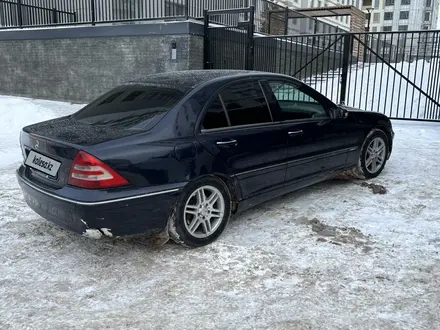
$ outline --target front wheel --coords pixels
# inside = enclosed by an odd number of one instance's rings
[[[169,229],[170,237],[177,243],[191,247],[199,247],[209,244],[217,239],[223,232],[231,216],[231,197],[228,188],[221,180],[214,177],[209,177],[189,184],[184,190],[179,198],[169,223]]]
[[[379,129],[373,129],[368,135],[363,143],[360,155],[357,171],[366,179],[374,178],[378,176],[383,170],[385,166],[386,162],[388,158],[389,148],[389,143],[387,135],[383,131]]]

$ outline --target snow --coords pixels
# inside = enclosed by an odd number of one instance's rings
[[[257,207],[234,218],[221,238],[210,246],[193,250],[183,248],[171,243],[159,248],[148,246],[148,240],[93,240],[70,233],[42,219],[25,205],[13,173],[21,160],[17,142],[20,126],[75,111],[80,106],[53,102],[0,96],[0,141],[2,153],[0,167],[0,298],[0,324],[2,328],[97,329],[105,328],[156,329],[432,329],[440,329],[438,307],[440,303],[440,210],[439,203],[440,123],[393,122],[396,135],[394,153],[381,176],[368,182],[385,186],[389,193],[375,196],[371,190],[355,181],[335,180],[319,184]]]
[[[70,104],[65,103],[41,100],[33,100],[25,98],[15,98],[0,95],[0,167],[14,164],[22,160],[22,156],[19,146],[19,133],[23,127],[34,123],[51,119],[71,113],[80,109],[84,105]]]

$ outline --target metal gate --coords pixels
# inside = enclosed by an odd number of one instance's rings
[[[254,27],[254,7],[244,9],[215,10],[211,11],[205,10],[204,19],[204,69],[239,69],[252,70],[254,61],[253,50],[253,43],[254,39],[253,35]],[[225,22],[224,16],[227,16],[228,25],[221,25],[217,22]]]
[[[323,34],[280,36],[267,36],[250,34],[248,25],[245,33],[237,31],[237,27],[209,27],[207,35],[206,59],[205,68],[234,69],[249,69],[286,74],[297,78],[310,85],[335,102],[365,110],[383,113],[393,119],[421,120],[426,121],[440,121],[440,31],[421,31]]]

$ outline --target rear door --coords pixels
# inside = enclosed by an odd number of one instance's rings
[[[198,135],[198,140],[214,157],[213,168],[207,171],[225,173],[231,177],[237,177],[242,191],[243,198],[248,198],[283,185],[286,172],[287,144],[287,137],[283,128],[273,122],[272,115],[259,81],[247,79],[246,81],[237,82],[224,87],[218,94],[214,95],[205,108],[202,117],[201,129]]]
[[[268,98],[274,98],[274,112],[275,120],[280,121],[285,129],[284,133],[288,138],[288,163],[286,181],[295,181],[335,171],[345,166],[350,143],[346,128],[337,121],[331,120],[328,110],[332,105],[315,91],[295,80],[267,80]]]

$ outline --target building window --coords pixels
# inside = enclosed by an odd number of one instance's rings
[[[392,31],[392,26],[384,26],[383,29],[384,32],[387,32]]]
[[[401,5],[410,5],[411,4],[411,0],[402,0],[401,3]]]
[[[426,0],[426,7],[431,7],[432,5],[432,0]]]
[[[407,31],[408,29],[408,25],[400,25],[399,27],[399,31]]]
[[[400,12],[400,19],[408,19],[409,17],[409,11],[404,11]]]
[[[376,23],[380,23],[380,13],[373,13],[373,22]]]
[[[378,28],[377,27],[373,27],[372,30],[373,32],[377,32],[378,30]]]
[[[374,6],[375,8],[379,8],[380,4],[380,0],[374,0]]]
[[[424,19],[425,23],[427,20],[429,23],[430,19],[430,12],[425,12],[424,15]]]
[[[384,20],[392,20],[393,18],[393,12],[385,12],[384,15]]]
[[[395,1],[393,0],[385,0],[385,6],[394,6]]]

